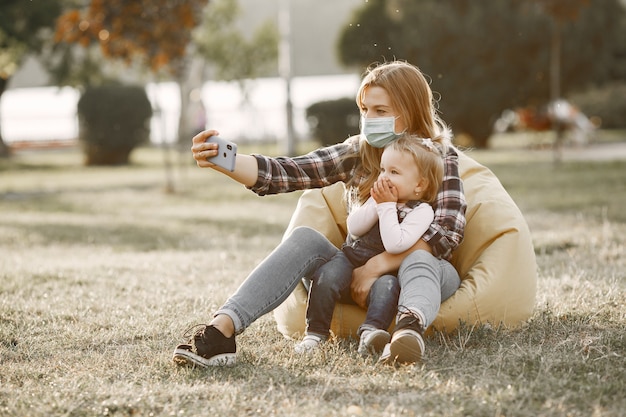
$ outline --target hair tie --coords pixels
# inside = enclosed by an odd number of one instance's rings
[[[422,141],[422,145],[432,151],[436,151],[436,149],[433,142],[430,138],[423,138]]]

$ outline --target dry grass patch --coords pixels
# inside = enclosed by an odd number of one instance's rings
[[[535,240],[540,280],[535,314],[523,327],[514,330],[487,326],[466,326],[451,335],[438,334],[427,340],[427,359],[422,366],[394,368],[377,366],[374,359],[358,357],[355,341],[341,340],[327,344],[320,353],[307,359],[293,355],[293,343],[277,333],[271,314],[261,319],[238,339],[238,363],[235,367],[204,370],[178,368],[171,363],[171,353],[186,328],[204,321],[240,283],[243,278],[279,241],[299,194],[260,198],[216,175],[190,167],[176,172],[179,189],[176,194],[164,194],[159,155],[152,150],[140,150],[138,166],[105,169],[83,168],[78,154],[28,153],[0,165],[0,415],[57,416],[200,416],[215,415],[346,416],[620,416],[626,408],[625,283],[626,219],[622,215],[626,197],[622,181],[625,163],[564,163],[562,170],[551,170],[549,160],[519,160],[514,153],[490,162],[488,153],[475,155],[494,169],[525,213]],[[609,190],[613,193],[599,207],[595,197]],[[562,187],[561,198],[548,193],[557,183]]]

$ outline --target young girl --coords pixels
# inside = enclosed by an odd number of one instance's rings
[[[194,136],[191,150],[198,166],[222,172],[260,195],[323,187],[341,181],[356,195],[359,203],[365,203],[380,173],[380,159],[384,146],[404,132],[447,145],[451,144],[449,130],[438,117],[428,82],[419,69],[405,62],[394,61],[371,68],[363,79],[356,97],[364,122],[361,135],[349,138],[345,142],[317,150],[303,156],[273,158],[260,155],[237,154],[234,172],[223,169],[206,160],[217,155],[217,145],[206,140],[219,132],[208,130]],[[400,285],[399,305],[403,306],[390,342],[381,356],[383,363],[403,362],[414,363],[420,360],[424,349],[423,330],[435,320],[441,303],[455,292],[460,284],[459,275],[448,260],[461,241],[465,224],[464,216],[466,205],[458,170],[458,156],[453,146],[447,146],[444,178],[437,197],[434,220],[418,242],[410,249],[400,254],[381,253],[354,270],[351,291],[354,302],[363,307],[374,282],[387,274],[397,275]],[[274,309],[288,297],[304,277],[308,277],[336,254],[337,248],[318,232],[305,228],[296,228],[276,249],[255,268],[237,290],[214,315],[209,325],[202,325],[187,343],[177,346],[173,358],[176,363],[204,366],[232,364],[236,358],[235,335],[241,333],[258,318]],[[201,256],[197,262],[204,264],[211,261]]]
[[[434,212],[430,204],[434,203],[443,178],[444,168],[442,154],[431,140],[409,135],[404,135],[386,146],[381,158],[381,172],[370,193],[370,197],[365,203],[352,209],[347,219],[348,237],[342,248],[331,260],[320,267],[312,276],[307,309],[307,327],[304,339],[296,347],[296,353],[306,353],[316,350],[329,336],[332,317],[335,305],[351,282],[353,268],[361,266],[372,257],[382,252],[401,253],[411,248],[428,228],[434,219]],[[365,321],[359,328],[357,334],[360,338],[358,352],[363,355],[380,352],[391,338],[387,331],[395,315],[400,288],[396,277],[388,275],[385,279],[379,279],[373,285],[367,298],[368,309]]]

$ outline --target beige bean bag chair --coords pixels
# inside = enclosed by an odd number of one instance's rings
[[[494,174],[488,169],[464,154],[459,154],[459,166],[468,205],[466,214],[467,222],[464,241],[455,252],[452,261],[462,280],[461,286],[455,294],[443,303],[436,319],[427,331],[437,330],[451,333],[462,322],[471,325],[485,323],[514,327],[530,317],[535,303],[537,272],[537,266],[529,229],[520,211]],[[341,183],[321,189],[306,191],[301,197],[285,235],[298,226],[309,226],[321,232],[339,247],[346,237],[346,209],[341,203],[344,187]],[[286,301],[273,312],[280,332],[287,337],[297,337],[304,333],[307,295],[304,285],[299,285]],[[354,337],[359,326],[365,318],[365,310],[354,305],[338,304],[335,309],[331,329],[337,337]]]

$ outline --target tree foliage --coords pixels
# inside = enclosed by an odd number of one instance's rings
[[[322,145],[326,146],[335,144],[359,132],[359,123],[360,115],[353,98],[341,98],[339,99],[316,102],[306,108],[306,115],[307,121],[313,133],[314,138],[321,142]],[[342,135],[347,135],[342,140]]]
[[[39,52],[49,32],[54,26],[55,20],[61,12],[61,6],[60,1],[50,0],[41,4],[26,3],[20,0],[3,0],[0,4],[0,79],[6,82],[18,69],[22,60],[27,53]]]
[[[467,0],[371,0],[356,12],[350,23],[344,30],[339,41],[340,58],[345,65],[361,67],[377,61],[402,59],[417,65],[432,78],[432,89],[441,95],[439,107],[443,117],[457,133],[468,133],[473,137],[475,146],[486,146],[493,121],[505,109],[513,106],[544,103],[549,99],[550,91],[549,62],[553,19],[560,21],[562,33],[561,81],[564,92],[571,92],[594,83],[603,83],[610,79],[619,39],[623,39],[619,24],[623,9],[617,0],[502,0],[490,3]]]
[[[149,122],[152,115],[152,107],[144,88],[137,86],[107,85],[88,88],[81,97],[77,105],[77,111],[79,118],[79,139],[83,147],[86,158],[85,165],[123,165],[128,163],[131,151],[138,145],[149,140]]]
[[[255,29],[250,36],[246,36],[237,26],[237,19],[241,11],[236,0],[212,0],[211,5],[205,9],[204,19],[202,24],[194,34],[194,44],[196,45],[198,54],[207,60],[216,69],[216,78],[227,81],[237,80],[246,94],[245,80],[275,73],[277,68],[279,34],[275,24],[268,20]]]
[[[137,63],[140,68],[149,68],[153,75],[157,76],[163,74],[174,77],[180,83],[187,75],[189,53],[188,48],[192,38],[192,32],[201,21],[202,11],[209,0],[84,0],[83,6],[67,10],[57,21],[55,40],[58,44],[81,45],[86,53],[81,57],[84,68],[97,69],[97,60],[92,54],[95,45],[105,58],[121,61],[128,65]],[[69,71],[81,66],[73,66],[74,51],[66,49],[63,61]],[[86,80],[93,80],[91,73],[82,71]],[[184,122],[183,111],[179,121]],[[60,76],[65,71],[59,71]]]
[[[171,73],[178,74],[184,70],[184,59],[187,54],[187,47],[191,40],[191,31],[199,24],[202,11],[209,0],[137,0],[133,1],[123,0],[91,0],[87,7],[68,10],[58,19],[55,41],[81,45],[87,47],[94,44],[98,44],[105,57],[120,59],[129,64],[139,59],[153,71],[157,72],[166,69]]]
[[[11,77],[19,68],[25,56],[30,53],[37,53],[41,48],[47,36],[54,26],[55,19],[61,12],[61,0],[48,0],[36,3],[17,0],[3,0],[0,4],[0,97],[5,90]],[[0,134],[0,157],[7,156],[9,152]]]

